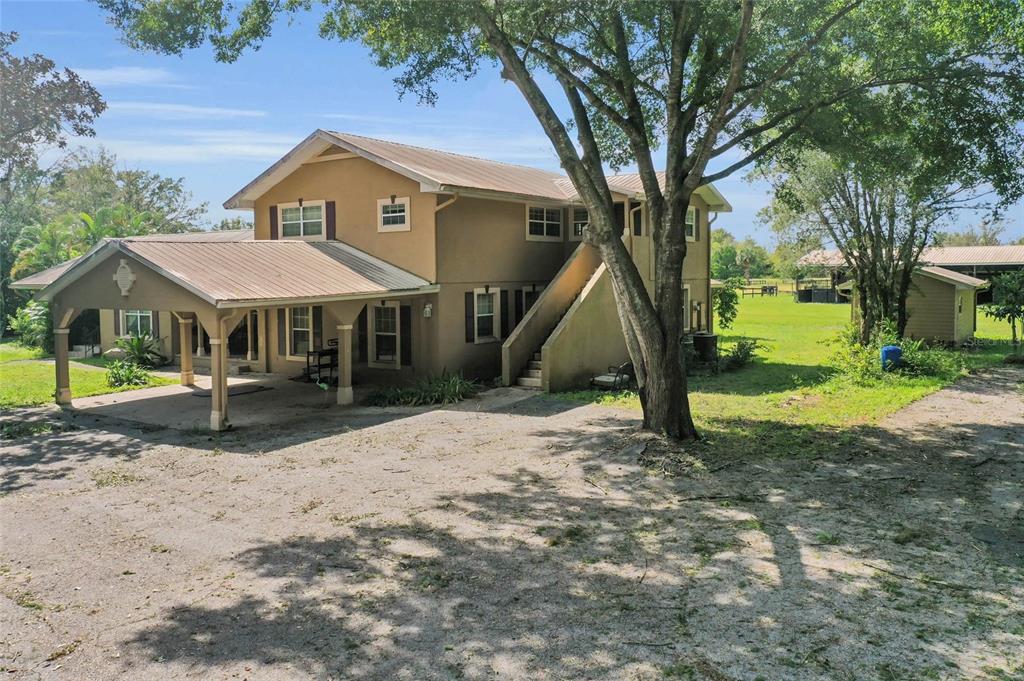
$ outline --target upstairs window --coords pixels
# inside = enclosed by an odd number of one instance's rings
[[[552,208],[527,206],[527,240],[540,241],[562,241],[562,212],[560,208]]]
[[[393,197],[377,200],[378,232],[405,231],[410,231],[409,197]]]
[[[322,238],[323,232],[323,223],[324,201],[319,201],[308,202],[283,205],[279,206],[280,214],[281,238],[308,238],[315,239]]]
[[[687,241],[696,241],[698,237],[696,219],[696,209],[692,207],[687,209],[685,221],[685,237]]]
[[[574,208],[573,213],[572,230],[570,234],[571,241],[579,241],[583,239],[589,225],[589,215],[587,209],[583,208]]]

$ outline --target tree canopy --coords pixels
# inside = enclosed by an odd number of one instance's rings
[[[68,135],[89,136],[95,134],[91,123],[106,107],[99,93],[70,69],[58,69],[53,61],[38,53],[23,58],[14,56],[9,49],[17,42],[18,33],[0,33],[0,156],[0,201],[9,200],[9,177],[18,168],[32,163],[40,147],[50,145],[62,148],[66,146]]]

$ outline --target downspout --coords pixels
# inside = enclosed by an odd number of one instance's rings
[[[707,302],[708,306],[707,317],[708,322],[707,327],[709,335],[714,333],[713,324],[713,304],[711,278],[712,280],[711,261],[711,226],[717,219],[719,215],[719,211],[713,211],[713,217],[709,218],[707,228],[705,231],[708,242],[707,253]]]

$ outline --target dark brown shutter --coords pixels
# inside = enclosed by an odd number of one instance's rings
[[[336,205],[334,201],[327,201],[325,213],[326,237],[327,240],[336,240]]]
[[[501,334],[501,338],[506,338],[509,334],[510,331],[509,316],[510,311],[509,306],[508,289],[500,289],[501,326],[500,330]]]
[[[515,320],[517,324],[523,319],[524,313],[524,291],[521,289],[517,289],[514,294],[515,316]]]
[[[701,213],[699,208],[694,208],[694,239],[695,241],[700,239],[700,219]]]
[[[121,328],[120,309],[113,309],[114,317],[114,333],[115,337],[121,335]]]
[[[312,306],[312,332],[313,336],[311,349],[323,349],[323,310],[322,306]]]
[[[276,204],[269,207],[270,231],[270,239],[275,240],[279,239],[278,226],[278,213]]]
[[[400,360],[401,366],[412,366],[412,310],[411,306],[400,306],[400,315],[399,319],[400,335]]]
[[[150,311],[152,321],[151,326],[152,336],[155,338],[160,338],[159,311],[155,310]]]
[[[286,320],[285,316],[286,312],[284,308],[277,308],[277,354],[284,357],[287,353],[286,340]]]
[[[367,333],[368,306],[364,306],[357,319],[356,327],[357,331],[358,346],[358,362],[365,363],[368,361],[368,331]]]
[[[471,291],[465,293],[465,342],[470,343],[475,342],[475,321],[474,298],[474,293]]]

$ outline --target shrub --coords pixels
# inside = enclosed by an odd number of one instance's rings
[[[752,362],[756,357],[756,351],[764,346],[754,340],[746,339],[740,339],[722,358],[722,369],[728,371],[735,370],[743,367]]]
[[[966,371],[966,363],[960,351],[936,347],[930,347],[921,340],[901,339],[897,336],[893,325],[883,324],[872,335],[871,341],[865,345],[858,342],[857,329],[851,325],[828,342],[835,348],[828,362],[838,376],[858,385],[872,385],[895,376],[924,377],[936,377],[951,381]],[[884,371],[881,365],[881,348],[887,345],[895,345],[902,349],[902,357],[899,366],[891,372]]]
[[[125,352],[125,359],[130,362],[143,367],[153,368],[165,364],[167,360],[161,353],[159,340],[148,333],[144,333],[116,340],[116,346]]]
[[[712,288],[712,303],[719,328],[728,329],[736,318],[738,311],[739,297],[737,290],[743,283],[740,278],[730,278],[722,282],[722,287]]]
[[[424,379],[414,386],[404,387],[391,387],[375,390],[366,397],[364,403],[373,406],[414,406],[440,404],[453,404],[476,394],[479,390],[479,384],[458,374],[444,374],[440,377]]]
[[[53,341],[52,320],[48,305],[37,301],[31,301],[8,317],[8,324],[13,333],[17,335],[21,344],[27,347],[43,349],[47,353],[53,353]]]
[[[111,387],[138,386],[146,385],[151,380],[151,375],[141,366],[128,360],[116,360],[107,365],[107,371],[106,376],[107,384]]]

